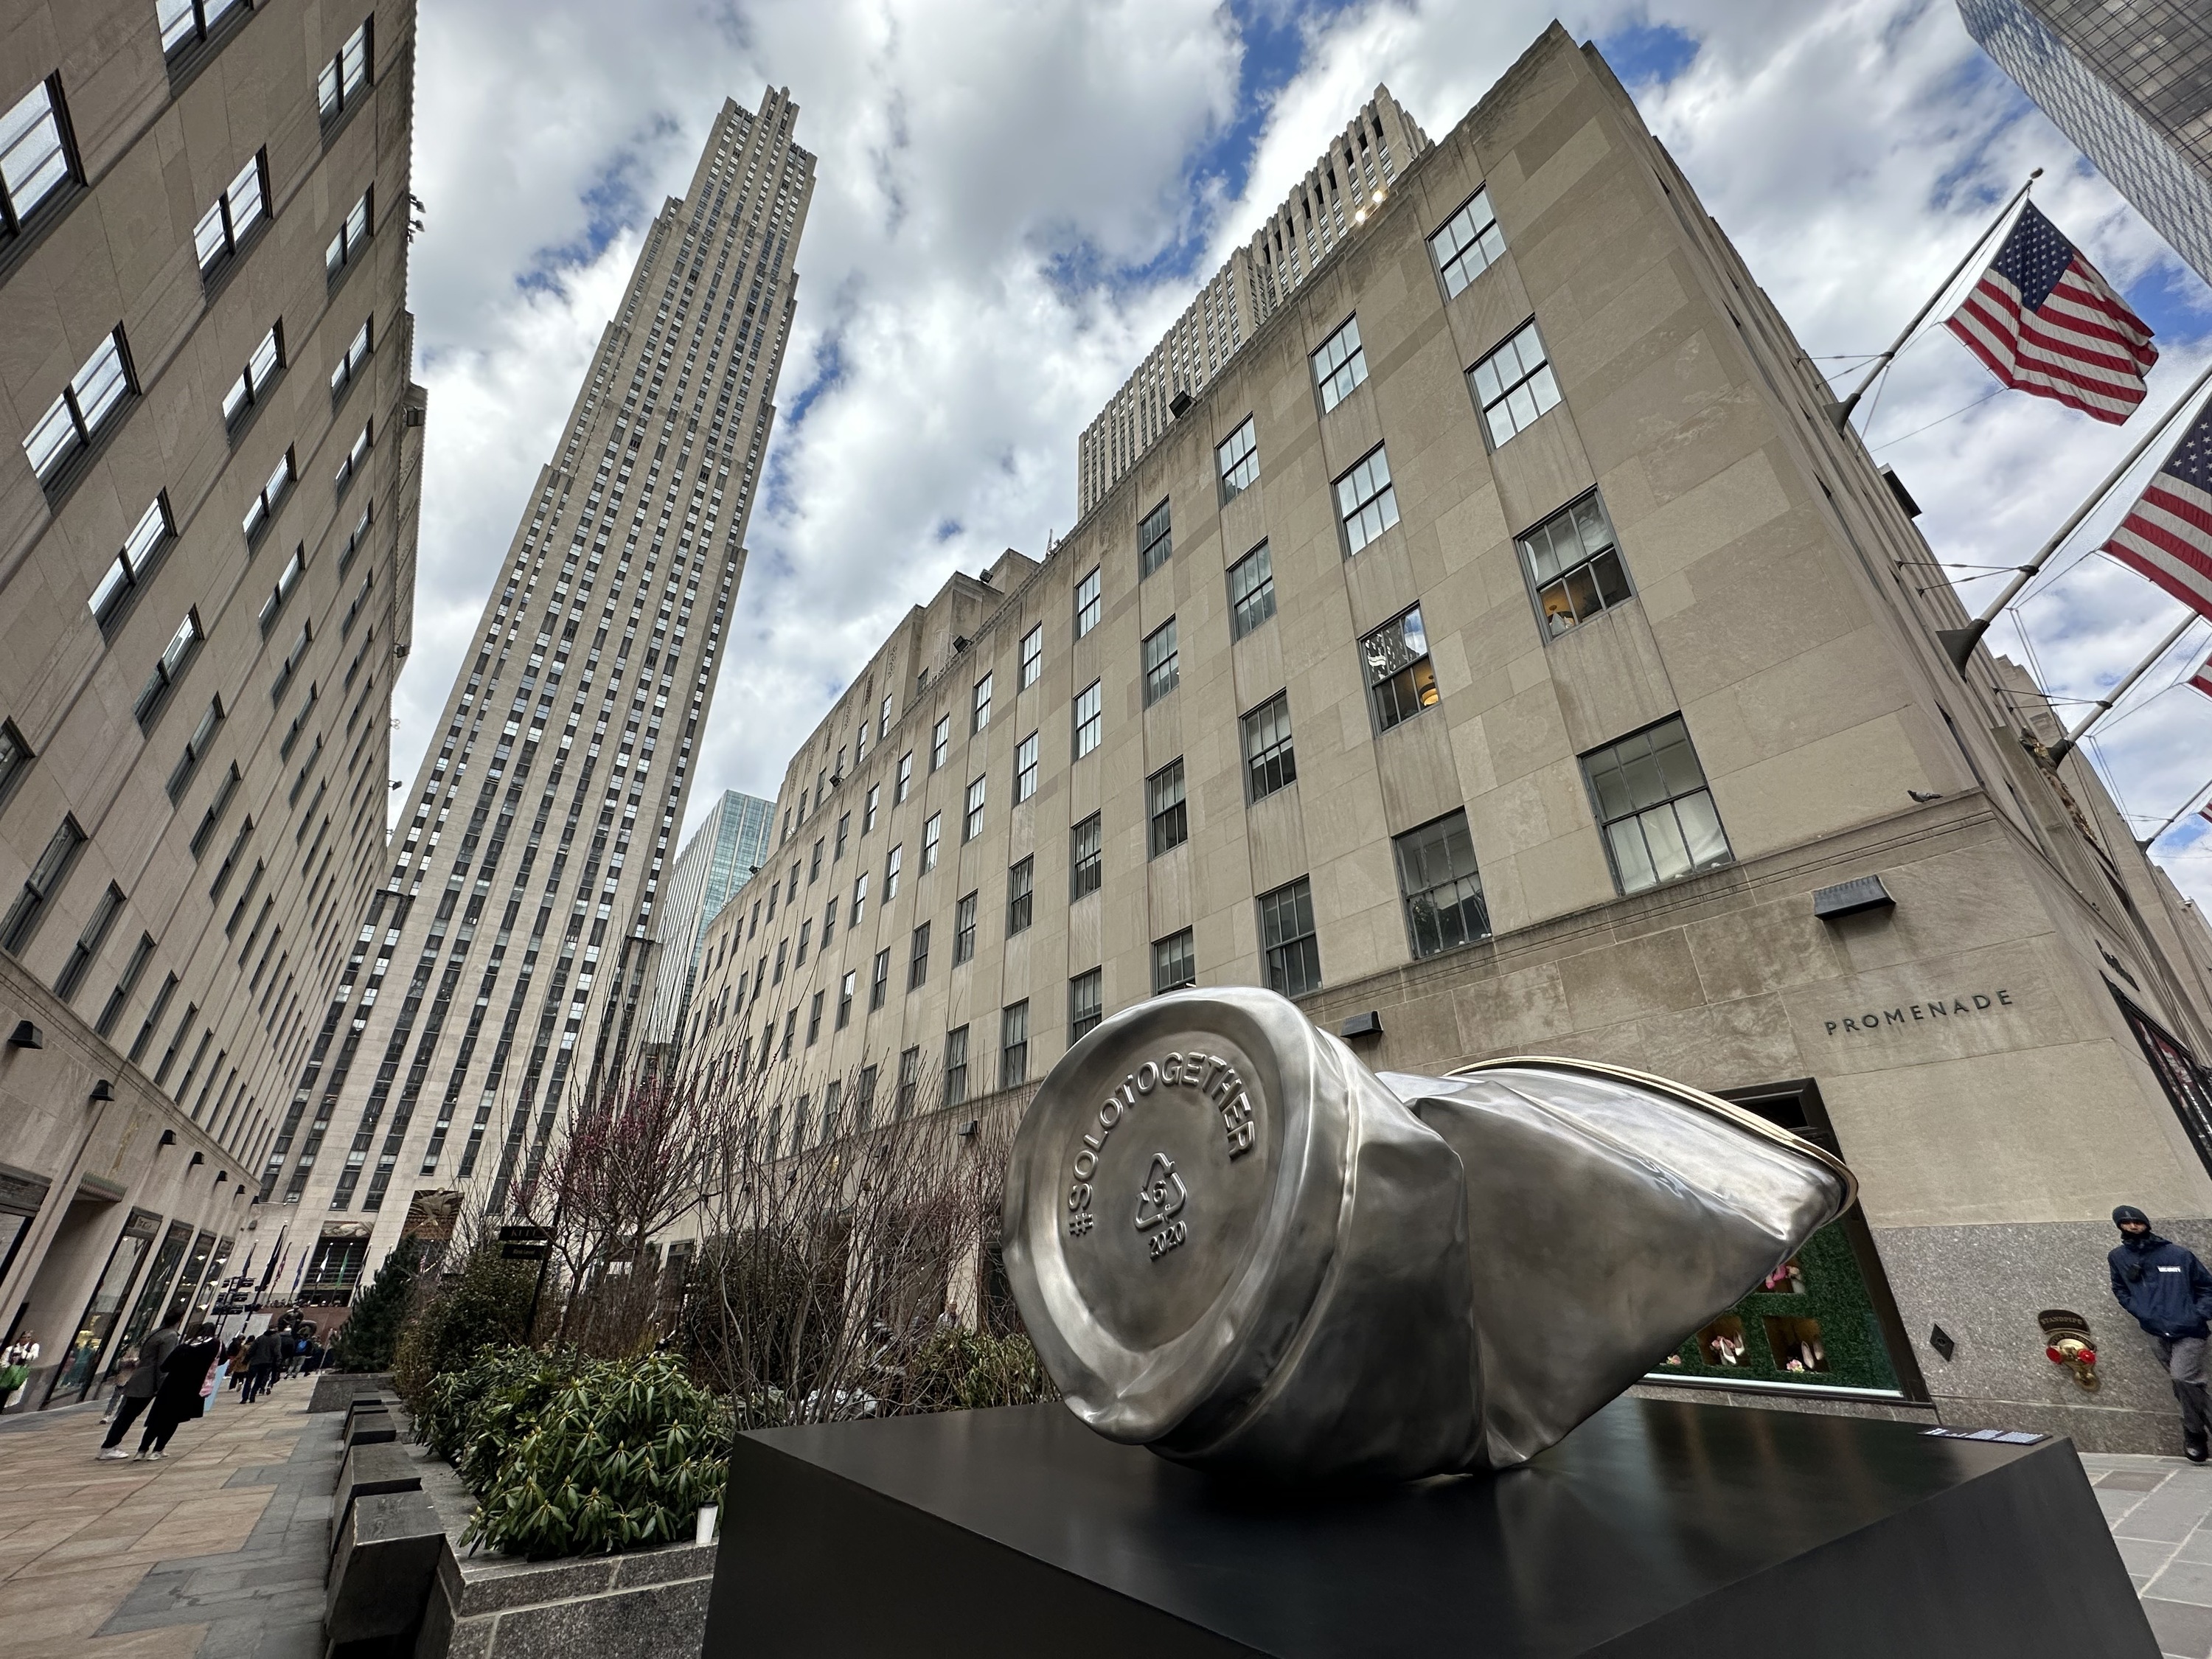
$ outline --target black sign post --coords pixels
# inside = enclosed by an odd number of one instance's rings
[[[544,1261],[550,1255],[550,1234],[547,1229],[532,1225],[501,1225],[498,1231],[501,1259],[520,1261]]]

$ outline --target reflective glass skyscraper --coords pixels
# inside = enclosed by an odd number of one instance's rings
[[[605,330],[551,460],[532,489],[389,848],[386,878],[371,898],[258,1175],[260,1194],[288,1233],[271,1292],[340,1301],[396,1241],[415,1196],[475,1189],[496,1210],[538,1166],[563,1108],[625,1060],[641,1006],[656,912],[744,561],[743,538],[775,410],[771,401],[796,301],[793,258],[811,199],[814,158],[792,141],[796,106],[772,88],[754,112],[725,103],[687,189],[653,220],[618,313]]]
[[[1974,39],[2100,170],[2189,264],[2212,282],[2212,9],[2203,0],[1958,0],[1962,18]]]
[[[659,1044],[680,1039],[708,923],[769,858],[773,802],[732,790],[725,792],[679,853],[660,906],[644,1041]]]

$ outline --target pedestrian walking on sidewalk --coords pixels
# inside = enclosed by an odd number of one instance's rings
[[[139,1344],[133,1368],[118,1392],[118,1402],[97,1457],[105,1461],[127,1461],[131,1455],[120,1443],[137,1418],[155,1401],[161,1379],[161,1365],[171,1352],[182,1342],[181,1316],[168,1317]]]
[[[252,1403],[269,1389],[282,1362],[283,1338],[272,1326],[256,1337],[247,1353],[248,1375],[241,1396],[241,1403]]]
[[[2108,1255],[2114,1297],[2152,1339],[2182,1411],[2185,1455],[2191,1462],[2204,1463],[2212,1454],[2212,1401],[2207,1400],[2207,1336],[2212,1336],[2212,1274],[2192,1252],[2155,1234],[2142,1210],[2123,1205],[2112,1212],[2122,1241]]]
[[[194,1328],[190,1339],[177,1345],[161,1363],[160,1382],[155,1394],[137,1455],[140,1461],[161,1461],[175,1431],[183,1423],[202,1416],[220,1351],[213,1323],[204,1322]]]

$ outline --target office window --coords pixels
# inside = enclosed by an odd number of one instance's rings
[[[773,983],[780,984],[784,977],[787,963],[789,940],[778,941],[775,952]]]
[[[851,814],[848,811],[840,814],[836,828],[832,859],[832,863],[841,860],[846,853],[849,836]]]
[[[1464,810],[1456,810],[1444,817],[1393,839],[1413,954],[1418,959],[1489,937],[1491,929],[1476,860]]]
[[[374,503],[373,499],[364,502],[360,517],[348,537],[346,544],[337,560],[337,569],[341,577],[345,574],[360,549],[365,544],[373,519]]]
[[[1144,675],[1146,706],[1149,707],[1175,690],[1179,679],[1179,655],[1177,648],[1176,620],[1172,617],[1142,641],[1142,662]]]
[[[365,320],[331,371],[329,387],[334,401],[341,397],[361,371],[372,349],[372,321]]]
[[[1261,935],[1267,985],[1285,996],[1297,996],[1319,988],[1322,981],[1309,878],[1302,877],[1258,898]]]
[[[272,628],[283,606],[297,586],[304,573],[304,545],[301,544],[289,558],[280,571],[275,586],[261,608],[258,617],[259,631],[265,636]]]
[[[124,903],[124,894],[112,881],[106,887],[54,985],[55,994],[65,1003],[73,1000]]]
[[[889,726],[891,722],[893,709],[893,694],[886,693],[880,702],[877,735],[879,741],[887,738]]]
[[[1553,638],[1601,611],[1629,598],[1631,592],[1609,520],[1595,492],[1547,519],[1518,539],[1523,560],[1534,588],[1547,635]]]
[[[1247,770],[1248,798],[1255,802],[1296,781],[1297,768],[1286,691],[1281,692],[1242,718],[1242,738]]]
[[[1240,640],[1275,616],[1276,605],[1269,547],[1265,541],[1227,572],[1232,621],[1232,639]]]
[[[1480,191],[1428,239],[1430,249],[1449,298],[1459,294],[1504,252],[1504,240],[1485,191]]]
[[[798,1014],[798,1008],[794,1007],[787,1011],[779,1046],[778,1060],[788,1060],[791,1053]]]
[[[73,816],[65,816],[27,876],[21,889],[0,926],[0,948],[17,957],[32,942],[48,903],[62,885],[87,837]]]
[[[1149,826],[1150,856],[1156,858],[1188,839],[1183,759],[1179,757],[1146,780],[1146,801]]]
[[[136,525],[117,557],[106,572],[87,603],[92,614],[104,633],[112,629],[127,611],[129,603],[174,541],[175,532],[165,493],[159,493]]]
[[[1095,812],[1072,828],[1071,836],[1071,900],[1078,900],[1100,890],[1103,880],[1103,827],[1101,815]]]
[[[933,813],[925,823],[920,873],[928,873],[937,867],[941,833],[941,813]]]
[[[349,209],[337,234],[327,245],[325,253],[326,281],[333,281],[360,254],[369,235],[373,222],[373,186]]]
[[[1019,666],[1018,690],[1024,690],[1036,683],[1041,675],[1042,641],[1042,629],[1040,623],[1024,635],[1020,641]]]
[[[250,503],[242,522],[242,530],[250,545],[256,542],[267,527],[277,508],[296,478],[292,450],[289,447],[280,456],[270,477]]]
[[[1387,731],[1439,701],[1419,609],[1416,607],[1362,641],[1361,648],[1377,732]]]
[[[973,842],[982,830],[986,792],[986,778],[979,777],[971,781],[966,791],[963,826],[963,842]]]
[[[894,805],[903,803],[908,798],[913,774],[914,757],[911,750],[901,756],[896,768],[894,793]]]
[[[994,675],[988,673],[975,684],[971,694],[971,735],[983,731],[990,721]]]
[[[836,1139],[841,1129],[840,1121],[842,1085],[842,1079],[832,1079],[825,1086],[821,1121],[821,1144],[827,1145]]]
[[[880,785],[870,785],[865,798],[861,833],[864,837],[876,827],[878,812]]]
[[[849,913],[848,929],[857,929],[862,922],[866,901],[869,876],[864,872],[857,877],[854,884]]]
[[[1101,617],[1101,571],[1095,568],[1079,581],[1074,591],[1075,623],[1075,637],[1079,640],[1097,626]]]
[[[1152,986],[1155,994],[1196,985],[1194,934],[1192,929],[1186,928],[1153,944],[1152,951]]]
[[[132,389],[120,325],[104,338],[23,440],[23,448],[41,484],[52,483],[66,463],[92,442]],[[0,161],[0,176],[5,176],[5,163]]]
[[[111,1036],[155,949],[155,942],[150,934],[142,933],[141,939],[135,947],[121,976],[112,991],[94,1027],[98,1034],[105,1038]]]
[[[1620,891],[1630,894],[1729,862],[1732,854],[1682,718],[1679,714],[1582,758]]]
[[[327,125],[354,103],[368,83],[371,69],[372,20],[366,20],[347,38],[336,57],[319,72],[317,87],[319,117]]]
[[[37,84],[0,118],[0,227],[9,239],[20,234],[27,220],[76,173],[65,137],[66,120],[58,75]]]
[[[1078,695],[1073,704],[1073,758],[1079,760],[1097,749],[1103,738],[1103,700],[1101,683],[1096,681]]]
[[[247,0],[156,0],[157,21],[165,56],[174,57],[208,38],[211,30],[227,16],[236,11],[241,15],[251,9]]]
[[[273,702],[281,696],[305,657],[313,640],[311,617],[303,626],[280,665],[279,674],[270,692]]]
[[[204,277],[235,253],[245,238],[267,218],[267,198],[265,185],[266,149],[252,155],[196,225],[194,237],[199,270]]]
[[[1014,801],[1017,805],[1031,799],[1036,793],[1038,781],[1038,733],[1033,732],[1018,743],[1015,757]]]
[[[1378,446],[1334,485],[1347,555],[1357,554],[1398,521],[1399,516],[1383,447]]]
[[[853,1119],[853,1127],[855,1133],[865,1133],[872,1125],[873,1103],[878,1077],[878,1066],[872,1063],[862,1066],[857,1075]]]
[[[975,951],[978,893],[972,891],[958,901],[956,906],[953,965],[959,966],[972,960]]]
[[[908,974],[906,989],[910,993],[926,982],[930,945],[931,924],[926,921],[915,927],[911,935]]]
[[[1216,456],[1222,503],[1226,503],[1257,481],[1259,475],[1255,422],[1249,416],[1217,447]]]
[[[969,1028],[963,1025],[947,1033],[945,1049],[945,1060],[944,1103],[948,1107],[961,1104],[968,1099],[968,1047]]]
[[[1002,1009],[1001,1025],[1000,1065],[999,1087],[1002,1089],[1016,1086],[1027,1081],[1029,1020],[1029,1002],[1025,1000]]]
[[[149,731],[204,639],[195,610],[187,611],[161,656],[137,701],[134,714],[142,730]]]
[[[810,859],[807,878],[811,886],[819,878],[823,866],[826,842],[825,837],[817,837],[812,847]]]
[[[1164,500],[1140,520],[1138,531],[1140,580],[1157,571],[1172,555],[1170,501]]]
[[[902,842],[890,848],[887,857],[884,901],[886,904],[895,900],[897,896],[902,862]]]
[[[904,1118],[912,1112],[916,1103],[920,1066],[920,1050],[918,1046],[903,1049],[900,1054],[895,1105],[896,1115]]]
[[[1069,982],[1069,1016],[1071,1044],[1078,1041],[1100,1023],[1103,1017],[1102,991],[1103,968],[1095,968],[1071,979]]]
[[[810,917],[801,923],[796,939],[796,947],[793,963],[794,967],[803,967],[807,957],[812,929],[812,922]]]
[[[15,787],[27,774],[34,757],[21,732],[10,720],[0,720],[0,805],[3,805],[11,795]]]
[[[875,954],[872,967],[870,1011],[874,1012],[884,1007],[886,1000],[890,964],[890,950],[887,946]]]
[[[1368,377],[1356,316],[1348,319],[1311,356],[1311,364],[1323,414],[1331,411]]]
[[[1006,932],[1010,936],[1021,933],[1030,926],[1033,915],[1034,859],[1025,857],[1009,867],[1007,909]]]
[[[811,994],[808,1015],[805,1045],[810,1048],[815,1045],[818,1039],[825,994],[824,991],[817,990]]]
[[[342,495],[358,473],[367,459],[374,441],[373,421],[365,424],[334,473],[334,489]]]
[[[950,716],[939,717],[933,729],[930,769],[933,773],[945,765],[949,754]]]
[[[167,781],[167,793],[173,805],[180,799],[210,748],[226,715],[221,697],[214,698],[193,732]]]
[[[1474,398],[1484,415],[1493,448],[1501,447],[1560,401],[1560,395],[1535,325],[1533,320],[1468,372]]]

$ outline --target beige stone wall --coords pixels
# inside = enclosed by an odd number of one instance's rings
[[[51,1183],[46,1211],[0,1280],[0,1303],[64,1344],[125,1211],[138,1204],[198,1221],[220,1167],[222,1231],[244,1230],[246,1200],[233,1190],[266,1139],[382,853],[394,652],[410,639],[422,396],[409,381],[413,326],[404,307],[414,14],[410,0],[241,10],[199,49],[165,60],[151,5],[96,1],[15,8],[0,29],[0,106],[57,76],[74,136],[76,178],[0,251],[0,412],[11,438],[0,459],[0,708],[36,756],[0,802],[0,905],[10,903],[66,814],[88,836],[30,937],[0,972],[0,1019],[30,1018],[49,1032],[45,1049],[9,1051],[0,1084],[19,1103],[0,1122],[0,1161]],[[135,389],[82,458],[41,485],[19,443],[110,329],[122,326]],[[166,493],[176,533],[121,614],[103,633],[87,601],[157,491]],[[194,247],[194,226],[250,159],[265,149],[267,219],[204,276]],[[111,1133],[130,1147],[109,1161],[127,1198],[106,1203],[81,1242],[48,1261],[80,1166]],[[373,20],[371,80],[332,121],[320,118],[316,76],[365,19]],[[262,337],[281,319],[285,364],[247,417],[226,431],[222,401]],[[133,705],[185,613],[197,612],[205,641],[143,730]],[[52,991],[111,882],[125,898],[71,995]],[[289,448],[297,479],[260,535],[243,532],[246,508]],[[374,191],[370,234],[332,278],[325,250],[364,191]],[[172,799],[167,785],[215,699],[225,715],[189,781]],[[365,320],[373,352],[338,395],[330,378]],[[95,1028],[143,937],[154,944],[103,1037]],[[264,628],[262,611],[295,550],[305,573]],[[191,844],[234,765],[240,781],[196,851]],[[343,488],[336,474],[364,428],[374,442]],[[85,1101],[94,1079],[111,1080],[118,1102],[96,1113]],[[313,641],[288,678],[281,663],[306,629]],[[187,1195],[169,1172],[200,1153]],[[216,896],[216,872],[235,848],[236,866]],[[352,532],[373,501],[371,530],[356,546]],[[137,1042],[158,1001],[159,1027]]]

